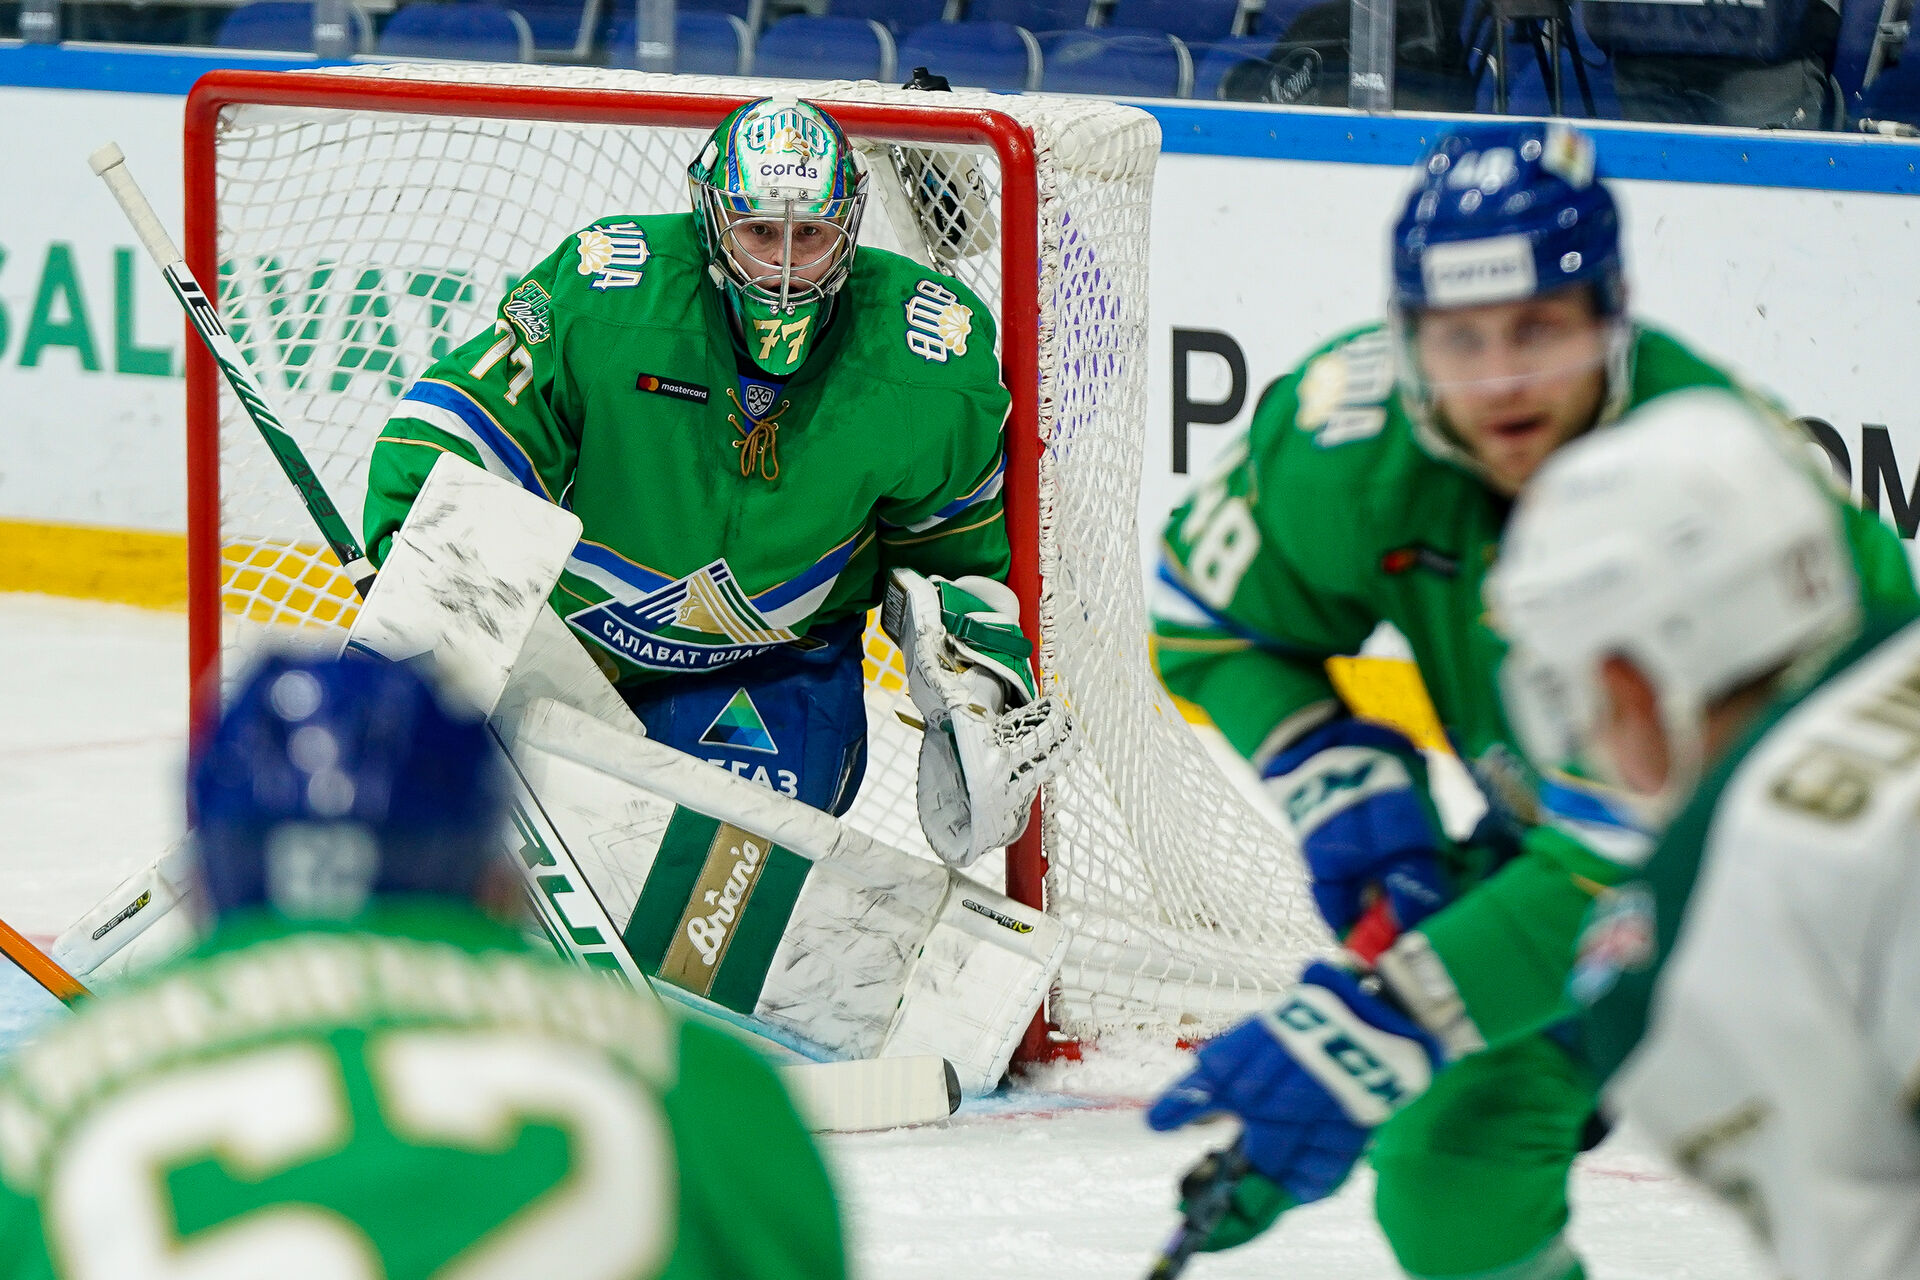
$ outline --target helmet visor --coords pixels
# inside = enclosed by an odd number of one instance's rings
[[[1408,316],[1408,355],[1428,393],[1440,398],[1464,396],[1489,397],[1512,391],[1577,379],[1607,367],[1619,322],[1600,318],[1571,320],[1525,302],[1450,311],[1429,311]]]
[[[718,246],[717,266],[748,298],[780,309],[820,301],[837,291],[850,270],[865,192],[834,198],[747,198],[707,183],[694,181],[694,195],[700,215],[707,223],[710,242]]]

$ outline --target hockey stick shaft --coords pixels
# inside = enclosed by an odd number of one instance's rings
[[[1200,1250],[1231,1209],[1235,1193],[1252,1168],[1242,1146],[1237,1143],[1230,1147],[1210,1153],[1182,1178],[1181,1189],[1185,1205],[1183,1220],[1148,1273],[1147,1280],[1173,1280],[1183,1271],[1193,1255]]]
[[[61,1002],[70,1006],[88,997],[90,993],[86,987],[23,935],[4,922],[0,920],[0,953]]]
[[[363,598],[374,576],[373,567],[293,437],[285,429],[220,316],[214,300],[203,290],[127,167],[118,145],[108,142],[88,158],[93,171],[105,182],[235,393],[315,521],[320,533]]]

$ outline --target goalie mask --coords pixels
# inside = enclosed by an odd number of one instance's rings
[[[838,125],[815,105],[793,99],[767,98],[739,107],[722,122],[688,171],[691,200],[710,276],[720,291],[749,359],[777,378],[791,376],[805,361],[829,317],[831,300],[850,272],[867,190],[867,172]]]

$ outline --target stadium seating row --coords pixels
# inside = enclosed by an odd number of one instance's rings
[[[1087,13],[1077,0],[972,0],[964,23],[946,20],[953,0],[834,0],[834,14],[789,16],[754,33],[765,0],[683,0],[676,16],[676,70],[689,73],[896,80],[916,66],[931,66],[957,84],[1007,91],[1039,90],[1149,97],[1218,97],[1230,69],[1269,52],[1295,18],[1317,0],[1269,0],[1257,11],[1230,0],[1114,0],[1103,27],[1074,26],[1067,20]],[[603,17],[601,0],[507,0],[431,0],[402,5],[377,32],[360,6],[348,0],[354,49],[375,55],[523,61],[601,57],[617,66],[635,65],[635,19]],[[1920,113],[1919,57],[1890,60],[1883,0],[1844,0],[1835,87],[1853,115],[1902,121]],[[1541,115],[1551,110],[1545,71],[1556,51],[1521,40],[1508,45],[1506,68],[1498,68],[1482,7],[1470,5],[1466,44],[1475,51],[1478,111],[1494,111],[1500,85],[1513,115]],[[218,42],[230,48],[311,49],[313,6],[306,0],[257,0],[234,11],[220,31]],[[1565,111],[1585,115],[1587,83],[1596,117],[1620,116],[1609,61],[1594,54],[1574,6],[1569,47],[1558,50]],[[1902,73],[1881,76],[1870,103],[1862,95],[1882,62]],[[990,15],[1016,12],[1039,26],[1030,26]],[[1907,23],[1899,23],[1892,50],[1907,40]],[[1204,38],[1223,27],[1250,31]],[[1139,17],[1140,26],[1111,22]]]

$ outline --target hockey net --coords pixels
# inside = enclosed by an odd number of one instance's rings
[[[188,108],[188,258],[204,282],[215,275],[227,323],[337,506],[358,530],[370,448],[405,386],[439,356],[490,325],[501,289],[574,231],[610,214],[677,212],[687,208],[685,166],[722,113],[745,98],[786,91],[828,105],[868,157],[875,176],[861,241],[902,252],[965,280],[995,311],[1012,404],[1006,495],[1015,574],[1047,688],[1066,697],[1085,732],[1085,750],[1043,796],[1040,820],[1006,859],[1007,890],[1061,917],[1075,941],[1048,1017],[1068,1037],[1083,1039],[1121,1028],[1197,1037],[1263,1002],[1323,939],[1293,851],[1209,759],[1150,670],[1135,515],[1144,430],[1147,248],[1158,125],[1140,110],[1092,99],[908,92],[867,84],[803,84],[554,67],[411,64],[323,73],[216,73],[198,85]],[[191,618],[196,681],[261,628],[348,626],[355,598],[242,409],[203,360],[189,381]],[[913,795],[917,737],[893,713],[906,705],[898,651],[868,628],[869,775],[848,821],[895,845],[924,852]]]

